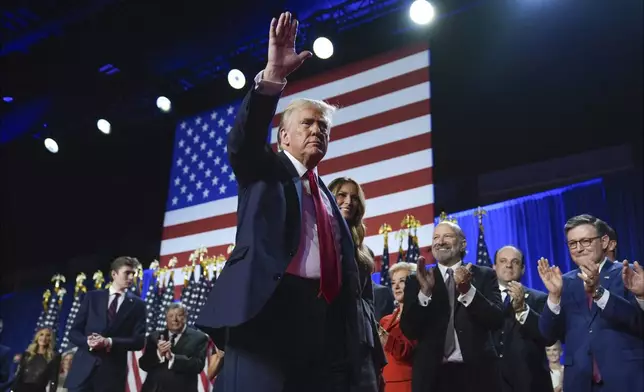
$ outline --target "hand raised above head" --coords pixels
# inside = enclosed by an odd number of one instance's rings
[[[313,55],[310,51],[303,51],[298,54],[295,49],[295,41],[297,36],[298,22],[289,11],[280,15],[279,19],[273,18],[270,25],[269,36],[268,61],[262,77],[266,80],[281,83],[290,74],[300,67],[305,60]]]

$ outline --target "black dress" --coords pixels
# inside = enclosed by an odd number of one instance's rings
[[[47,385],[50,385],[50,391],[55,391],[57,387],[58,376],[60,363],[60,356],[56,354],[49,363],[43,354],[38,354],[32,355],[25,351],[21,359],[18,372],[12,390],[15,392],[45,392]]]
[[[362,293],[361,302],[363,311],[365,315],[365,327],[368,333],[371,337],[368,345],[364,345],[361,349],[362,350],[363,360],[359,377],[359,383],[351,388],[351,392],[376,392],[380,390],[382,369],[387,363],[383,348],[377,333],[378,320],[376,320],[374,308],[374,292],[372,278],[368,266],[358,264]]]

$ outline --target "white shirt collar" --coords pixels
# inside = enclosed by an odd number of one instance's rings
[[[118,291],[112,286],[110,286],[109,289],[109,296],[113,296],[115,293],[119,293],[122,297],[125,293],[125,291]]]
[[[439,269],[444,279],[447,277],[447,270],[449,267],[453,271],[457,268],[462,264],[462,261],[460,261],[450,267],[445,266],[439,263],[437,263]]]
[[[299,176],[299,177],[303,177],[306,173],[309,170],[304,165],[291,154],[288,151],[284,150],[283,151],[285,154],[289,159],[294,166]],[[316,166],[313,170],[314,173],[317,177],[317,168]]]
[[[608,261],[608,259],[606,256],[603,261],[600,263],[599,267],[599,271],[601,272],[604,266]]]
[[[187,324],[185,324],[183,328],[180,332],[175,335],[175,339],[177,339],[182,336],[185,332],[187,328]],[[168,330],[169,334],[173,334],[171,333],[173,332],[169,331]]]

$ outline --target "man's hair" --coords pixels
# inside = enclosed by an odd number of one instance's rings
[[[185,306],[180,302],[172,302],[168,307],[166,311],[166,314],[172,310],[175,309],[182,309],[185,315],[187,316],[188,312],[186,306]]]
[[[466,241],[466,238],[464,233],[461,227],[456,223],[450,221],[444,220],[446,221],[442,221],[436,226],[441,225],[447,225],[451,227],[462,241]],[[463,260],[467,253],[466,249],[463,249],[460,253],[461,260]]]
[[[111,263],[111,271],[113,271],[118,272],[121,268],[126,266],[131,268],[136,269],[139,264],[140,264],[137,259],[132,257],[126,256],[122,256],[117,258]]]
[[[495,253],[494,258],[494,264],[496,264],[498,255],[500,251],[504,250],[502,249],[510,248],[514,249],[519,253],[520,257],[521,266],[525,266],[525,261],[523,252],[517,247],[512,245],[505,245],[497,250]]]
[[[308,107],[318,110],[327,120],[329,127],[331,126],[331,121],[333,113],[337,110],[337,107],[321,100],[316,100],[304,98],[298,98],[291,101],[287,107],[283,111],[279,125],[277,135],[277,145],[278,151],[282,151],[281,144],[281,131],[288,122],[293,112],[300,109]]]
[[[572,229],[582,225],[589,225],[594,226],[596,230],[599,237],[602,237],[609,234],[609,226],[602,220],[586,213],[581,215],[575,216],[569,219],[564,226],[564,234],[566,235]]]
[[[618,242],[618,239],[616,231],[609,225],[607,223],[607,234],[609,238],[609,240],[613,241]]]

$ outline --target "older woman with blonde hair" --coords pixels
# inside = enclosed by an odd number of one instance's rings
[[[365,213],[366,204],[364,192],[358,183],[352,179],[343,177],[333,180],[329,185],[329,189],[335,198],[342,215],[350,229],[355,248],[355,257],[358,267],[362,292],[361,302],[365,318],[365,329],[373,344],[362,347],[363,363],[358,385],[352,388],[352,392],[375,392],[384,388],[382,377],[382,369],[386,363],[383,349],[377,336],[378,323],[374,314],[374,293],[371,275],[374,271],[374,254],[364,243],[366,232],[366,226],[363,220]]]
[[[416,271],[416,264],[404,262],[398,262],[390,267],[389,272],[393,293],[398,306],[394,312],[390,315],[384,316],[380,321],[381,327],[379,331],[380,339],[384,348],[388,364],[383,369],[384,380],[386,381],[385,392],[411,392],[412,366],[412,353],[416,343],[406,338],[403,334],[399,324],[405,300],[404,295],[405,285],[406,279]]]
[[[15,392],[45,392],[49,385],[49,391],[56,391],[58,379],[60,356],[54,352],[55,338],[51,329],[47,328],[41,328],[36,333],[32,342],[21,357],[17,374],[12,390]]]

